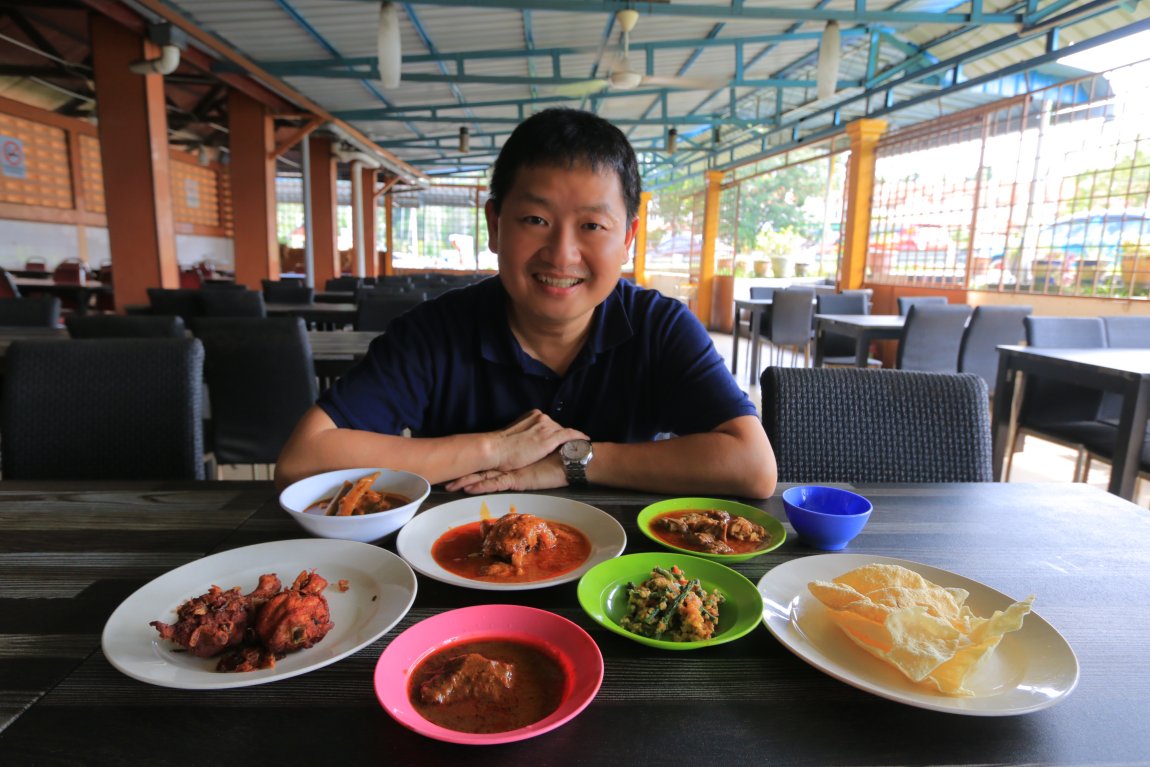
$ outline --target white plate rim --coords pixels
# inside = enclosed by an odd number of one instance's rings
[[[627,541],[624,528],[613,516],[594,506],[565,497],[528,493],[498,493],[463,498],[422,510],[400,530],[396,540],[396,551],[416,572],[438,581],[465,588],[494,591],[515,591],[545,588],[578,580],[586,572],[599,563],[618,556],[625,548]],[[477,521],[482,503],[486,503],[493,518],[501,517],[514,505],[516,510],[578,527],[591,540],[592,552],[584,563],[573,570],[550,579],[521,583],[502,583],[472,580],[452,573],[440,566],[431,556],[431,545],[446,531],[456,526]]]
[[[183,689],[216,690],[258,685],[301,675],[336,662],[356,652],[383,636],[407,614],[415,599],[418,584],[414,573],[404,560],[386,550],[361,542],[316,538],[267,542],[224,551],[182,565],[150,581],[125,599],[109,617],[102,634],[101,648],[111,665],[128,676],[153,685]],[[248,592],[256,586],[259,574],[275,572],[287,586],[304,569],[315,570],[330,583],[325,592],[335,626],[319,644],[279,659],[274,668],[240,673],[216,672],[216,658],[200,659],[175,651],[175,644],[161,639],[149,620],[174,620],[177,605],[206,591],[213,583],[225,589],[236,585]],[[346,577],[350,582],[348,591],[340,592],[335,584]]]
[[[900,672],[856,647],[827,620],[835,632],[831,640],[814,642],[799,625],[798,613],[826,616],[827,608],[805,589],[810,580],[828,580],[872,562],[903,566],[942,586],[964,588],[970,592],[969,604],[983,603],[975,610],[979,615],[988,609],[1003,609],[1016,600],[978,581],[934,566],[898,558],[860,554],[833,553],[808,556],[788,561],[769,570],[757,585],[764,602],[764,625],[785,647],[801,659],[837,680],[877,696],[923,709],[972,716],[1012,716],[1041,710],[1062,701],[1077,687],[1080,664],[1066,639],[1035,611],[1026,616],[1022,629],[1005,636],[995,653],[1009,647],[1024,651],[1036,665],[1046,663],[1056,683],[1055,687],[1023,684],[1034,668],[1028,664],[1019,682],[992,694],[958,698],[932,692],[904,678]],[[1029,648],[1044,650],[1035,654]]]

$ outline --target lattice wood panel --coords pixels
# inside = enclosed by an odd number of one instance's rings
[[[80,162],[82,177],[82,186],[85,197],[85,208],[89,211],[97,213],[106,213],[106,209],[99,140],[94,136],[81,135],[79,139],[80,149]]]
[[[211,168],[172,159],[171,167],[173,214],[177,222],[214,227],[220,226],[218,182],[216,172]]]
[[[5,114],[0,114],[0,134],[22,143],[22,147],[14,147],[13,153],[22,148],[23,160],[19,165],[23,170],[23,178],[0,172],[0,202],[64,209],[73,208],[73,198],[68,161],[66,132],[61,129]]]

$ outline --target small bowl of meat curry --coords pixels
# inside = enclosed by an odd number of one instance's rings
[[[315,536],[366,542],[374,542],[398,530],[411,520],[430,492],[430,484],[421,476],[409,472],[376,468],[360,468],[327,472],[302,479],[286,488],[280,495],[280,506],[304,529]]]
[[[778,548],[786,539],[786,532],[781,522],[762,510],[746,504],[728,500],[692,497],[664,500],[648,506],[641,511],[636,520],[640,530],[649,538],[669,549],[723,562],[742,562]]]
[[[444,612],[418,622],[392,640],[382,654],[375,668],[374,685],[381,706],[401,725],[430,738],[459,744],[484,745],[513,742],[543,734],[571,720],[591,702],[603,681],[604,663],[598,647],[588,633],[567,619],[542,609],[513,605],[481,605]]]

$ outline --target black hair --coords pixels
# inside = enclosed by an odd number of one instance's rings
[[[632,146],[622,131],[603,118],[588,112],[569,108],[549,108],[532,115],[517,126],[503,146],[494,165],[490,187],[490,197],[498,214],[503,200],[510,191],[520,167],[575,167],[584,163],[595,172],[613,170],[620,180],[628,221],[637,215],[641,188],[637,160]]]

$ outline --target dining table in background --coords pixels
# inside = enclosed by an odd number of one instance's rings
[[[267,316],[292,316],[304,318],[309,328],[316,330],[338,330],[354,324],[356,319],[357,307],[355,303],[326,303],[322,302],[300,303],[282,303],[268,302],[266,306]]]
[[[869,353],[872,342],[883,340],[895,340],[900,339],[906,317],[898,315],[815,314],[815,367],[821,367],[823,363],[823,347],[821,340],[824,334],[833,333],[849,337],[855,340],[855,366],[864,368],[868,367]]]
[[[732,337],[731,371],[734,376],[738,377],[738,368],[739,350],[742,326],[741,321],[744,312],[748,312],[748,358],[749,362],[748,375],[752,383],[756,383],[759,372],[760,346],[765,321],[773,304],[773,299],[735,299],[734,318]]]
[[[733,642],[681,653],[649,647],[599,627],[578,606],[575,582],[543,589],[492,592],[455,587],[420,575],[413,607],[389,633],[342,660],[302,675],[235,689],[178,689],[148,685],[114,669],[101,649],[101,631],[112,612],[136,590],[173,569],[211,554],[263,542],[307,538],[278,506],[270,482],[186,483],[0,482],[0,764],[227,764],[556,765],[780,764],[823,765],[1148,764],[1150,754],[1150,665],[1145,661],[1150,614],[1142,602],[1150,589],[1150,512],[1086,484],[999,484],[862,485],[856,488],[875,504],[870,522],[845,553],[900,558],[956,572],[1019,600],[1035,594],[1034,611],[1061,633],[1075,652],[1082,673],[1076,689],[1053,706],[1014,717],[967,716],[918,708],[864,692],[808,665],[761,626]],[[520,604],[551,611],[576,623],[592,636],[606,660],[603,684],[588,708],[566,724],[535,738],[498,746],[468,747],[431,740],[401,727],[381,708],[372,685],[376,662],[393,637],[423,619],[453,608],[486,603]],[[621,521],[627,534],[626,553],[659,550],[636,526],[637,513],[663,496],[592,487],[549,491],[599,507]],[[732,567],[755,583],[775,567],[818,553],[799,542],[790,536],[778,549]],[[784,520],[780,494],[753,504]],[[424,510],[461,497],[435,488]],[[855,647],[859,664],[881,663]],[[394,535],[379,545],[394,552]],[[285,561],[283,571],[309,566]],[[999,651],[1017,638],[1008,634]]]
[[[17,277],[13,280],[23,295],[32,295],[38,293],[45,293],[63,298],[71,298],[75,303],[75,311],[79,314],[86,314],[89,308],[90,299],[94,296],[104,294],[111,294],[113,289],[111,284],[89,279],[81,282],[71,281],[58,281],[50,276],[44,277]]]
[[[1116,428],[1115,446],[1108,490],[1124,498],[1133,500],[1139,473],[1141,455],[1150,416],[1150,348],[1099,348],[1077,349],[1039,348],[1006,345],[998,347],[999,362],[993,409],[993,471],[996,478],[1002,477],[1007,452],[1012,442],[1018,411],[1022,403],[1025,375],[1034,375],[1114,393],[1121,397],[1122,405]]]

